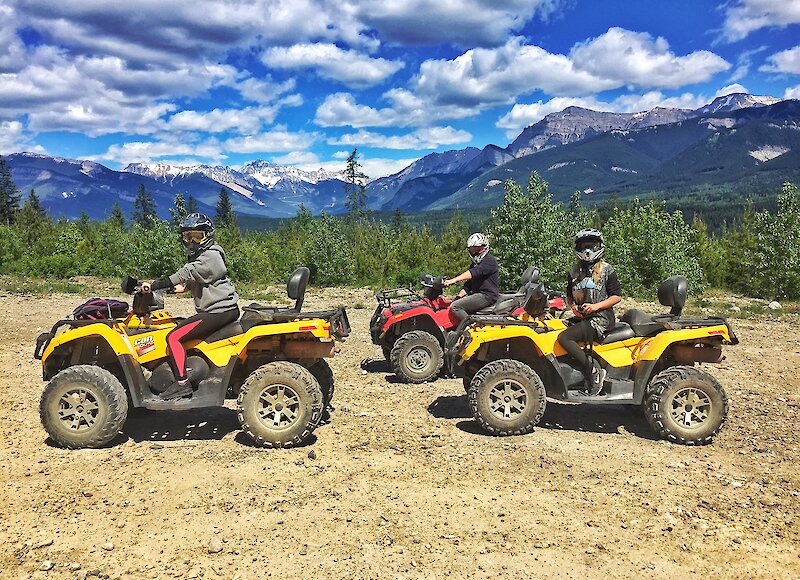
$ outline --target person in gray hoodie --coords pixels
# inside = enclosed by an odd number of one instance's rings
[[[141,283],[142,292],[164,289],[180,292],[191,291],[197,314],[182,321],[167,335],[169,362],[176,380],[160,396],[165,400],[176,399],[191,395],[193,390],[187,376],[185,342],[201,339],[239,318],[238,296],[228,274],[224,250],[214,241],[215,228],[211,220],[203,214],[194,213],[187,216],[180,225],[181,242],[188,256],[188,262],[176,272],[167,278]]]

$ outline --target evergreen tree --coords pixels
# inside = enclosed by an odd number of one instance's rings
[[[351,217],[359,219],[364,217],[367,213],[366,202],[367,199],[365,182],[369,178],[361,170],[361,165],[358,161],[357,149],[354,149],[348,157],[346,161],[346,180],[344,189],[346,197],[345,206]]]
[[[175,195],[174,207],[169,209],[172,219],[172,224],[177,229],[180,225],[180,224],[190,212],[187,211],[183,195],[180,191]]]
[[[124,214],[118,202],[115,202],[111,210],[108,220],[109,224],[114,228],[120,230],[124,230],[126,225]]]
[[[396,208],[392,218],[391,229],[394,234],[397,235],[407,230],[409,225],[407,221],[404,217],[400,209],[401,208]]]
[[[199,213],[198,209],[197,202],[194,197],[190,194],[188,198],[186,207],[187,215],[194,213]]]
[[[216,225],[219,227],[236,227],[236,218],[230,198],[227,190],[224,186],[221,188],[216,208]]]
[[[19,191],[11,176],[11,172],[5,160],[0,155],[0,222],[8,226],[12,225],[15,221],[20,199]]]
[[[133,221],[145,229],[151,229],[154,223],[157,219],[155,203],[150,193],[146,191],[144,184],[140,184],[137,195],[134,202],[134,206]]]
[[[28,197],[20,210],[17,214],[16,225],[27,246],[31,246],[42,237],[45,229],[52,225],[51,221],[40,201],[33,188],[29,192]]]

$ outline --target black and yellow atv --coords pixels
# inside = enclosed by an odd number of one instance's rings
[[[689,291],[686,277],[676,276],[663,281],[658,290],[659,303],[672,309],[669,314],[653,315],[636,309],[628,310],[601,342],[590,345],[589,353],[607,372],[607,378],[599,395],[587,395],[584,376],[577,368],[577,363],[557,342],[558,334],[567,327],[565,320],[542,317],[547,297],[541,284],[529,286],[524,306],[526,313],[519,320],[474,316],[459,327],[453,346],[448,353],[452,368],[464,373],[470,408],[476,421],[488,432],[499,436],[529,433],[544,415],[547,397],[563,401],[591,404],[620,404],[641,406],[648,422],[659,436],[684,445],[709,443],[722,427],[728,413],[728,400],[724,389],[712,375],[697,367],[697,363],[719,363],[723,359],[721,346],[739,344],[729,322],[721,318],[686,318],[681,315]]]
[[[337,349],[334,342],[349,336],[350,328],[345,309],[308,313],[301,312],[310,270],[302,266],[291,275],[286,286],[289,298],[295,301],[294,307],[282,308],[252,304],[245,308],[240,320],[223,327],[202,341],[187,342],[187,371],[194,393],[188,398],[164,400],[159,396],[175,379],[167,361],[166,336],[179,320],[163,310],[163,296],[156,293],[142,293],[135,278],[123,279],[123,291],[134,295],[132,310],[121,317],[102,320],[58,320],[50,332],[38,336],[35,355],[43,364],[43,380],[49,381],[39,402],[41,422],[53,441],[69,449],[99,447],[114,439],[124,424],[130,407],[157,410],[180,410],[223,405],[227,395],[237,397],[238,417],[242,428],[257,444],[268,447],[288,447],[304,443],[318,425],[334,389],[334,377],[324,357],[332,357]]]

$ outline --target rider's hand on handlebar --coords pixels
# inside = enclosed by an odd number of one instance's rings
[[[575,304],[571,304],[571,310],[574,316],[578,317],[582,317],[584,315],[581,311],[579,306]]]

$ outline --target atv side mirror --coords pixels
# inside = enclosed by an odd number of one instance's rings
[[[134,294],[134,293],[139,285],[139,280],[130,276],[125,276],[122,280],[121,285],[121,289],[123,293],[128,294]]]
[[[663,281],[658,289],[658,295],[659,301],[662,305],[672,308],[670,313],[674,316],[680,316],[688,296],[688,281],[686,277],[682,276],[673,276]]]
[[[531,282],[527,285],[526,295],[523,307],[526,313],[532,317],[537,318],[544,314],[547,306],[547,293],[543,284]]]
[[[287,294],[289,298],[295,300],[294,312],[300,312],[304,300],[304,296],[310,275],[310,270],[306,267],[299,267],[290,276],[287,282]]]

